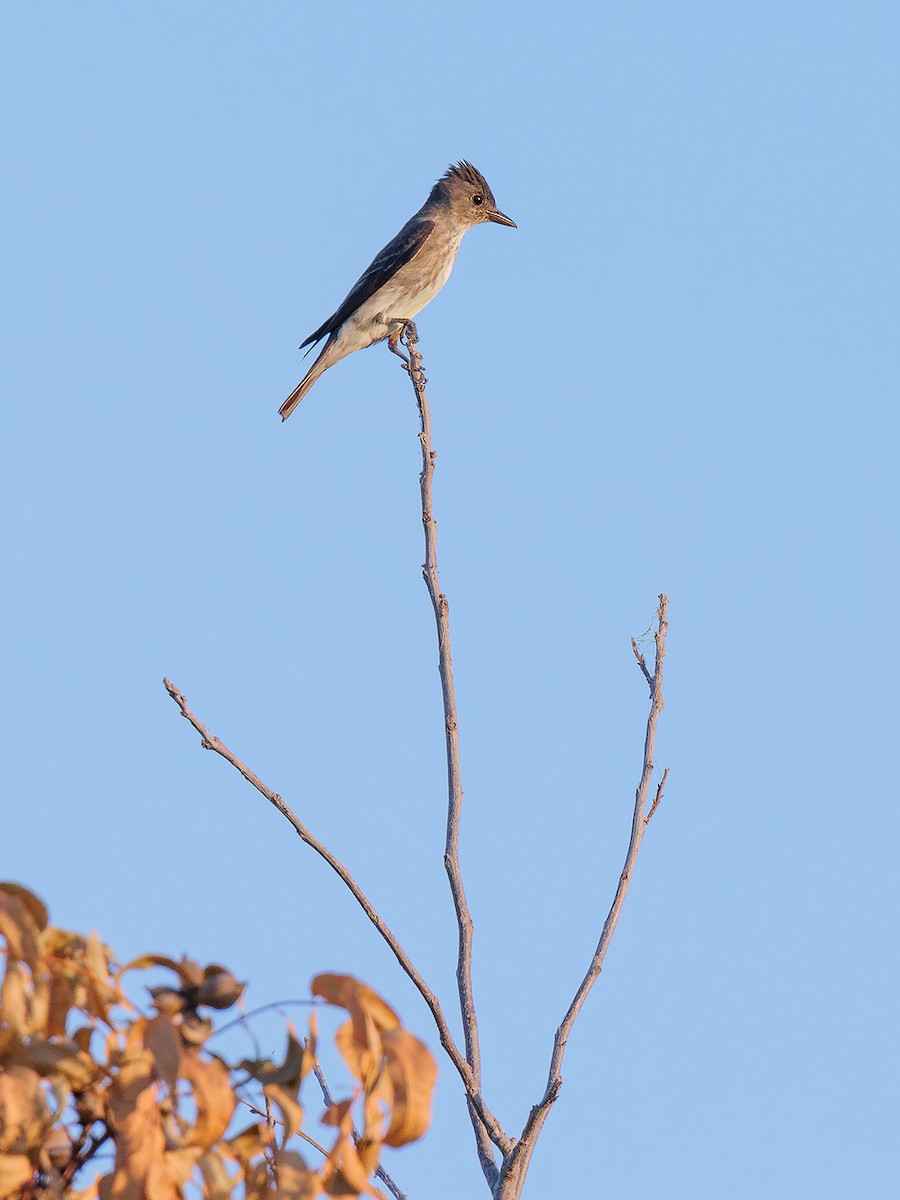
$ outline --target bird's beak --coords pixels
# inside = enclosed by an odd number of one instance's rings
[[[506,215],[499,211],[495,210],[487,213],[487,219],[492,222],[511,227],[517,228],[516,222]]]

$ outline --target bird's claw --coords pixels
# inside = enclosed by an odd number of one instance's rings
[[[394,333],[389,334],[387,340],[390,351],[402,360],[405,369],[409,372],[411,360],[400,348],[400,344],[410,347],[416,344],[418,340],[418,334],[416,326],[412,320],[400,318],[394,318],[394,323],[398,323],[401,327]]]

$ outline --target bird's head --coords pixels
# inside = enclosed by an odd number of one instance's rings
[[[434,186],[428,201],[436,201],[450,207],[457,219],[468,227],[487,221],[516,228],[516,222],[498,210],[492,191],[481,173],[467,161],[462,161],[450,167]]]

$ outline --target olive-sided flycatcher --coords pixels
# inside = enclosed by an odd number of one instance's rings
[[[449,277],[464,232],[485,220],[516,228],[515,222],[498,210],[491,190],[480,171],[464,160],[449,168],[433,187],[425,204],[380,252],[359,279],[336,312],[300,345],[311,348],[327,335],[327,342],[306,375],[278,411],[285,421],[323,372],[348,354],[387,338],[395,345],[405,325],[435,297]]]

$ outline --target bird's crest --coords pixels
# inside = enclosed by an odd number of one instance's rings
[[[465,183],[470,184],[489,192],[491,192],[486,180],[472,164],[464,159],[449,167],[441,179],[458,179]]]

